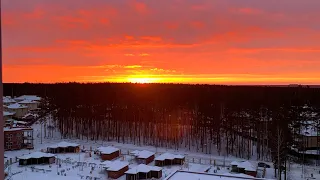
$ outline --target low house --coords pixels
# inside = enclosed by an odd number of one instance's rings
[[[18,103],[22,105],[27,106],[29,111],[32,110],[33,110],[37,109],[40,103],[41,102],[30,100],[26,99],[28,100],[24,100],[19,102]]]
[[[4,110],[3,115],[4,120],[12,119],[12,118],[15,114],[15,112],[9,112],[5,111]]]
[[[14,116],[14,117],[21,118],[27,114],[28,112],[28,107],[17,103],[13,104],[12,104],[6,107],[5,109],[10,112],[15,113]]]
[[[4,150],[19,150],[24,148],[28,149],[32,149],[34,148],[33,143],[33,129],[30,127],[20,127],[14,128],[16,127],[11,127],[7,128],[8,127],[4,128]]]
[[[158,166],[176,165],[183,165],[185,160],[185,157],[182,155],[177,155],[169,153],[165,153],[155,158],[155,165]]]
[[[63,142],[58,143],[50,146],[48,147],[47,148],[47,152],[50,153],[79,153],[80,151],[80,146],[79,144],[66,142],[63,141]]]
[[[139,164],[146,164],[146,165],[150,163],[154,160],[155,156],[155,154],[156,153],[152,152],[146,150],[142,150],[144,151],[135,151],[130,153],[133,154],[136,158]]]
[[[100,147],[97,149],[100,154],[101,159],[104,160],[112,160],[120,156],[120,149],[110,146],[106,147]]]
[[[257,168],[254,167],[250,162],[246,161],[235,161],[231,162],[231,171],[234,172],[246,174],[251,176],[256,177],[257,173]]]
[[[54,154],[38,152],[34,152],[20,157],[18,158],[19,160],[19,165],[26,165],[43,164],[50,164],[55,163],[55,156]]]
[[[142,164],[141,164],[137,166],[133,168],[132,168],[125,172],[126,176],[126,180],[135,180],[150,179],[154,178],[156,179],[160,179],[162,176],[162,168],[155,166],[150,166]]]
[[[104,161],[106,162],[102,163],[104,168],[106,169],[107,173],[109,178],[117,179],[125,174],[126,170],[127,172],[129,168],[129,163],[125,161]]]

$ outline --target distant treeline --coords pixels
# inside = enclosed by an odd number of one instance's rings
[[[222,103],[226,105],[235,106],[242,108],[253,106],[262,106],[289,105],[287,104],[295,105],[308,104],[312,106],[320,107],[320,88],[296,87],[275,87],[253,86],[237,86],[203,85],[162,84],[144,84],[122,83],[88,83],[84,84],[78,83],[37,84],[25,83],[20,84],[8,83],[4,83],[4,95],[9,96],[17,96],[25,94],[35,94],[44,97],[55,98],[55,102],[64,102],[60,105],[69,105],[94,104],[123,104],[127,105],[131,104],[144,106],[152,104],[169,108],[171,106],[189,106],[193,107],[198,106]]]

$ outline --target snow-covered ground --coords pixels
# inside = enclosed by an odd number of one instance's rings
[[[180,154],[185,156],[188,162],[188,166],[175,166],[165,167],[163,170],[163,179],[178,170],[181,170],[197,172],[203,172],[209,169],[208,173],[225,174],[230,172],[228,167],[232,161],[239,160],[243,160],[238,158],[228,157],[223,157],[216,155],[212,155],[180,150],[177,152],[176,150],[163,148],[158,148],[150,146],[138,146],[131,144],[123,144],[115,142],[97,141],[91,141],[76,139],[61,139],[60,133],[56,130],[53,135],[52,133],[50,138],[40,138],[41,133],[41,129],[44,136],[44,128],[39,124],[34,124],[34,150],[29,150],[9,151],[5,152],[6,160],[11,158],[15,162],[17,157],[34,152],[44,150],[49,146],[60,142],[65,141],[80,144],[80,147],[88,150],[92,149],[93,150],[101,146],[113,146],[121,149],[122,156],[118,160],[129,161],[129,169],[137,165],[135,161],[133,161],[134,157],[129,155],[129,152],[136,150],[146,150],[156,152],[156,157],[165,152],[170,152],[174,154]],[[90,157],[85,153],[72,154],[58,154],[57,157],[61,163],[61,166],[57,164],[47,165],[36,165],[33,170],[31,166],[21,167],[17,163],[11,164],[7,170],[11,176],[11,180],[31,179],[35,180],[39,179],[43,180],[58,179],[67,179],[71,180],[76,179],[82,179],[93,178],[107,179],[106,171],[100,166],[101,162],[100,158],[92,153],[92,157]],[[288,177],[291,177],[291,180],[300,180],[301,178],[302,167],[295,164],[291,164],[290,171],[288,171]],[[312,167],[306,167],[305,176],[311,179],[311,173],[315,179],[320,179],[319,168],[318,170]],[[267,169],[265,178],[270,179],[274,179],[274,168]],[[78,166],[78,162],[88,162],[83,166]],[[257,165],[257,161],[250,161],[253,165]],[[124,180],[126,176],[123,176],[118,179]],[[266,162],[269,164],[273,167],[271,162]],[[154,161],[152,163],[148,165],[154,165]],[[91,168],[95,163],[95,168]]]

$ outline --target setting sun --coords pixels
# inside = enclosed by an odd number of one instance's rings
[[[154,83],[159,82],[159,78],[146,78],[140,77],[142,78],[128,78],[128,81],[132,83],[142,83],[140,84],[149,83]]]

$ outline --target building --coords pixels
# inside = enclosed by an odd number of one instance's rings
[[[104,161],[106,162],[102,163],[104,168],[106,169],[107,173],[109,178],[117,179],[125,174],[126,170],[127,172],[129,168],[129,163],[125,161]]]
[[[126,180],[135,180],[150,179],[154,178],[156,179],[160,179],[162,176],[162,168],[155,166],[150,166],[142,164],[141,164],[137,166],[133,168],[132,168],[125,172],[126,176]]]
[[[217,174],[201,173],[185,171],[177,171],[167,176],[164,180],[205,180],[246,180],[261,180],[261,178],[250,177],[250,176],[243,174],[238,174],[240,175],[228,173],[229,174]]]
[[[9,112],[5,111],[4,110],[3,115],[4,120],[12,119],[15,114],[15,112]]]
[[[16,101],[9,96],[5,96],[4,98],[3,96],[3,105],[7,105],[6,106],[16,103]]]
[[[24,101],[20,101],[17,103],[28,107],[28,111],[38,109],[38,107],[40,103],[40,102],[32,100],[22,100]]]
[[[97,149],[99,153],[102,160],[112,160],[119,157],[121,152],[120,153],[120,149],[110,146],[106,147],[100,147]]]
[[[5,121],[5,127],[23,127],[27,126],[28,123],[23,121],[20,121],[12,119],[8,119],[6,120]]]
[[[44,164],[51,164],[55,163],[55,156],[54,154],[39,152],[34,152],[20,157],[18,158],[19,160],[19,165],[27,165]]]
[[[48,147],[47,148],[47,152],[50,153],[79,153],[80,151],[80,145],[75,143],[71,143],[62,141],[62,142],[52,145]]]
[[[41,101],[41,97],[39,97],[35,95],[24,95],[20,96],[13,99],[17,102],[20,102],[24,100],[39,101]]]
[[[169,153],[165,153],[155,158],[155,164],[156,166],[160,166],[177,165],[183,165],[185,160],[185,157],[182,155],[177,155]]]
[[[4,128],[4,150],[17,150],[26,148],[27,149],[32,149],[34,148],[33,143],[33,129],[29,127],[21,127],[13,128],[15,127],[11,127],[7,128]]]
[[[146,165],[152,162],[155,158],[155,154],[156,153],[152,152],[146,150],[142,150],[144,151],[134,151],[130,153],[133,154],[136,158],[137,162],[140,164],[146,164]]]
[[[257,168],[253,166],[250,162],[246,161],[234,161],[232,162],[231,163],[231,172],[235,172],[244,174],[249,175],[253,177],[256,177],[257,175]]]
[[[10,112],[13,113],[15,114],[13,116],[17,118],[22,118],[24,116],[28,113],[28,107],[20,104],[18,103],[14,103],[16,104],[7,105],[9,106],[5,107],[5,110]]]

